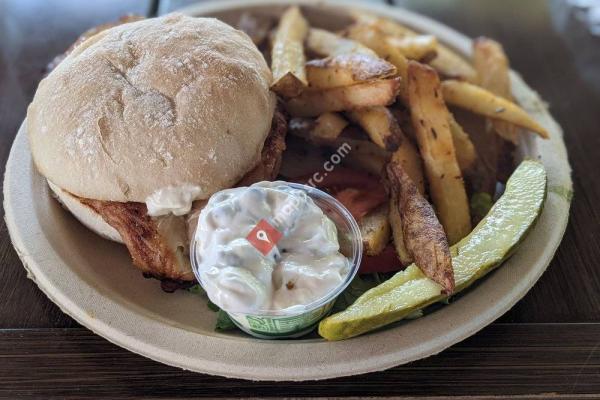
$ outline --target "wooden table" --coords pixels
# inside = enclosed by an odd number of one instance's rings
[[[582,21],[583,12],[574,13],[562,0],[544,1],[410,0],[397,3],[437,19],[471,36],[488,35],[504,43],[513,66],[549,102],[552,113],[563,126],[574,172],[575,192],[571,220],[562,244],[548,270],[527,296],[498,321],[474,336],[434,357],[383,372],[357,377],[305,383],[255,383],[201,375],[162,365],[121,349],[83,328],[65,315],[29,281],[11,244],[3,222],[0,229],[0,398],[104,398],[234,396],[371,396],[388,395],[458,397],[464,396],[535,397],[569,398],[584,394],[600,399],[600,230],[599,226],[600,172],[600,38],[591,36]],[[108,0],[97,2],[28,0],[3,0],[0,22],[0,164],[3,169],[14,136],[41,77],[44,65],[56,54],[62,51],[87,27],[113,19],[127,12],[146,13],[152,6],[145,0]],[[158,8],[163,12],[179,2],[174,1]]]

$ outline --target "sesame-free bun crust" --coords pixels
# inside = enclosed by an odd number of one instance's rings
[[[80,202],[77,198],[52,183],[52,182],[48,181],[48,185],[56,199],[84,225],[91,230],[102,237],[119,243],[123,244],[123,240],[117,230],[110,225],[103,219],[101,215],[97,213],[89,207]]]
[[[207,198],[216,191],[230,187],[256,165],[265,139],[269,132],[276,101],[269,88],[273,77],[261,53],[244,33],[212,18],[194,18],[172,13],[164,17],[125,24],[96,34],[78,47],[41,82],[27,113],[28,136],[35,165],[40,172],[57,186],[77,196],[101,200],[142,202],[156,190],[169,186],[194,185],[203,189],[199,199]]]

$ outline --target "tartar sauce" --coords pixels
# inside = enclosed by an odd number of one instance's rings
[[[163,188],[157,190],[147,197],[145,201],[148,215],[153,216],[157,216],[166,215],[171,213],[177,216],[186,215],[191,209],[193,201],[202,193],[202,189],[199,187],[191,185],[183,185],[181,186],[171,186]]]
[[[350,272],[350,262],[340,251],[336,226],[304,191],[289,186],[282,182],[260,182],[251,186],[224,190],[213,195],[200,215],[195,236],[196,246],[194,255],[201,282],[211,301],[226,311],[251,314],[263,311],[294,311],[294,306],[307,305],[322,298],[340,286]],[[279,239],[262,231],[257,233],[262,240],[272,241],[270,249],[264,256],[250,240],[250,232],[256,232],[257,224],[266,222],[278,232]]]

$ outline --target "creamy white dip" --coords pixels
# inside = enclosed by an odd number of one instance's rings
[[[211,301],[226,311],[251,314],[269,311],[294,310],[295,306],[307,305],[326,296],[340,286],[350,272],[350,261],[340,253],[336,226],[304,191],[290,187],[283,182],[261,182],[251,186],[225,190],[214,194],[200,214],[195,237],[196,244],[194,257],[201,282]],[[262,219],[283,235],[265,256],[246,238]]]
[[[190,212],[194,200],[202,193],[202,189],[199,187],[191,185],[183,185],[181,186],[171,186],[159,189],[146,198],[145,203],[146,203],[148,215],[153,216],[157,216],[166,215],[171,213],[177,216],[184,215]]]

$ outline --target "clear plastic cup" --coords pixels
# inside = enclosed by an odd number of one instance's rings
[[[286,186],[304,191],[323,211],[334,223],[337,229],[340,252],[349,260],[349,271],[347,276],[338,286],[323,297],[306,305],[301,304],[284,310],[265,310],[252,314],[226,311],[233,322],[243,331],[253,336],[264,339],[291,338],[299,337],[308,333],[314,329],[320,320],[329,314],[337,298],[351,282],[358,271],[362,257],[363,245],[359,226],[348,210],[338,201],[327,193],[310,186],[294,183],[285,182]],[[196,240],[195,235],[190,246],[190,253],[192,268],[200,285],[204,287],[198,268],[196,257]]]

